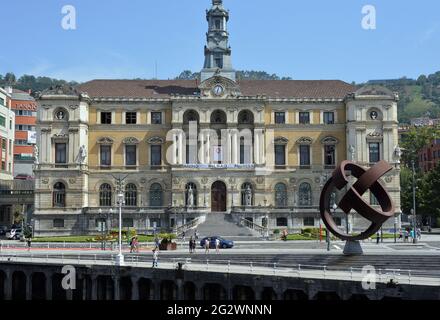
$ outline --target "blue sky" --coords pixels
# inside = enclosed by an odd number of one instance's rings
[[[403,1],[399,0],[309,0],[305,1],[283,0],[224,0],[225,7],[231,12],[229,27],[234,67],[239,70],[261,70],[296,79],[337,79],[360,82],[372,79],[396,78],[404,76],[415,77],[421,74],[429,74],[440,70],[440,0]],[[211,0],[43,0],[36,1],[20,0],[2,2],[2,38],[3,48],[0,52],[0,74],[11,71],[19,76],[23,74],[43,75],[70,80],[84,81],[97,78],[150,78],[155,76],[155,62],[158,67],[158,79],[173,78],[186,68],[198,72],[203,66],[203,49],[207,27],[204,10],[211,6]],[[73,5],[76,9],[78,29],[67,31],[61,28],[62,15],[61,10],[64,5]],[[361,26],[363,5],[374,5],[377,11],[377,30],[364,30]]]

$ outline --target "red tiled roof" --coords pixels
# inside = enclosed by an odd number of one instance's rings
[[[91,98],[104,97],[151,98],[167,98],[173,95],[178,95],[191,96],[198,95],[199,90],[198,87],[199,83],[195,80],[93,80],[77,86],[77,90],[88,93]],[[264,95],[274,98],[344,98],[346,95],[355,91],[355,87],[342,81],[336,80],[242,80],[238,83],[244,96],[249,96]]]

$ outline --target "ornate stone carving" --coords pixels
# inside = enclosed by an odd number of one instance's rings
[[[330,136],[323,138],[321,141],[322,144],[327,145],[334,145],[339,143],[339,140],[337,138]]]
[[[173,179],[173,184],[175,185],[179,185],[180,183],[180,179],[176,177]]]
[[[143,179],[142,177],[140,181],[141,183],[142,184],[146,184],[147,182],[147,180],[144,176]]]
[[[264,178],[262,177],[258,177],[257,180],[258,185],[259,184],[263,184],[264,182]]]
[[[309,145],[313,143],[313,140],[311,138],[307,137],[303,137],[299,138],[296,142],[298,144],[304,144],[302,145],[306,144]]]
[[[148,144],[158,145],[159,144],[164,144],[164,139],[160,137],[152,137],[147,140]]]
[[[232,177],[230,178],[229,179],[229,183],[231,184],[235,184],[236,183],[236,179]]]
[[[42,178],[41,182],[43,183],[41,184],[47,184],[45,185],[49,184],[49,178]]]
[[[290,178],[289,180],[291,184],[295,184],[297,181],[297,179],[295,178]]]
[[[110,145],[114,143],[114,140],[112,138],[108,137],[102,137],[97,140],[98,145],[99,144]]]
[[[274,144],[284,144],[284,145],[288,144],[289,140],[287,138],[283,137],[276,137],[274,140]]]
[[[126,137],[128,138],[124,138],[123,141],[124,144],[128,144],[132,145],[135,144],[139,144],[139,140],[137,138],[133,137]]]
[[[204,184],[207,184],[208,182],[208,178],[207,177],[203,177],[201,181],[203,185]]]
[[[391,176],[387,176],[386,178],[385,176],[385,180],[387,183],[391,183],[393,181],[393,177]]]
[[[220,98],[235,97],[241,95],[240,89],[236,82],[235,82],[230,79],[223,77],[220,75],[216,75],[202,82],[199,87],[202,97]],[[215,94],[213,89],[219,87],[223,88],[221,94]]]
[[[75,184],[76,183],[76,179],[74,178],[70,178],[69,181],[70,184]]]

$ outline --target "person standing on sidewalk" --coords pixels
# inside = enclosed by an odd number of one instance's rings
[[[152,266],[153,268],[158,266],[158,250],[154,249],[153,250],[153,262]]]
[[[205,250],[205,254],[209,253],[210,239],[211,238],[207,238],[206,240],[205,238],[205,244],[204,242]]]
[[[376,244],[379,244],[380,242],[380,234],[381,233],[377,232],[376,237]]]
[[[32,240],[30,236],[28,239],[27,237],[27,251],[30,251],[31,247]]]
[[[215,241],[216,252],[217,254],[221,253],[219,252],[220,246],[220,241],[217,237]]]
[[[192,254],[193,252],[193,248],[194,250],[193,245],[193,239],[191,235],[189,242],[189,253]]]

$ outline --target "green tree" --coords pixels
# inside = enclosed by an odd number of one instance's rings
[[[440,166],[437,166],[427,174],[421,180],[420,188],[417,193],[418,206],[419,210],[418,214],[427,215],[433,215],[440,218]]]

